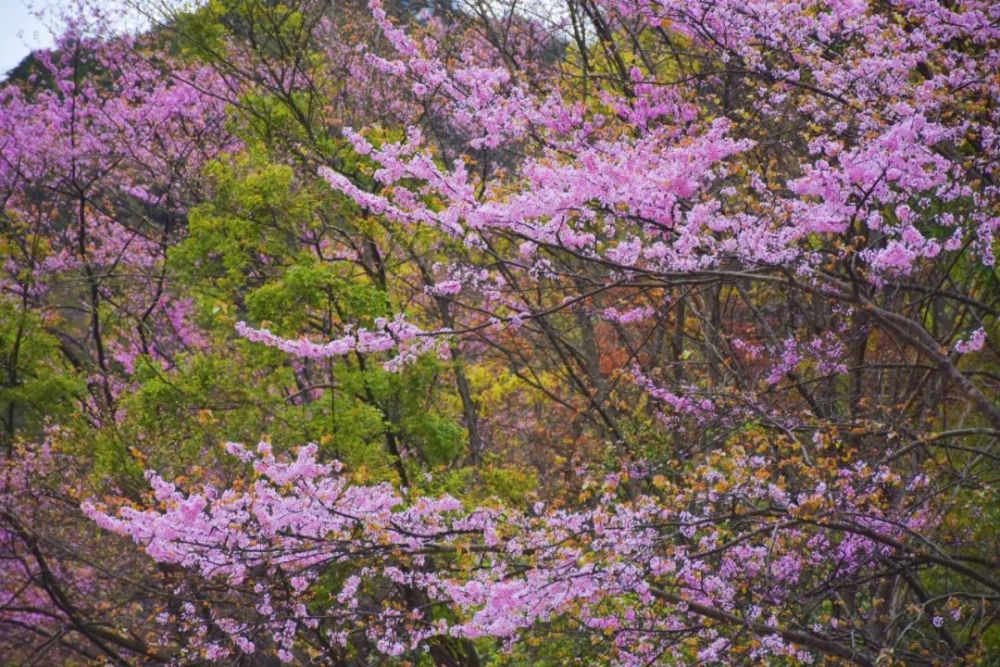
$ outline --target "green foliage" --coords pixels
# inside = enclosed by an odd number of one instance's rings
[[[9,443],[15,431],[29,437],[37,436],[42,426],[48,421],[66,418],[72,413],[73,405],[72,399],[81,395],[85,384],[73,368],[67,368],[57,337],[48,331],[39,313],[22,309],[19,305],[6,300],[0,300],[0,419],[4,432],[0,437]]]
[[[213,161],[206,170],[213,196],[190,211],[188,235],[171,253],[168,266],[181,285],[195,296],[203,325],[211,328],[217,349],[184,358],[170,372],[146,362],[136,377],[138,387],[123,403],[124,422],[103,449],[121,453],[138,441],[150,467],[177,470],[216,459],[219,443],[231,440],[252,442],[265,433],[278,448],[312,441],[320,443],[326,456],[343,460],[361,481],[399,479],[390,441],[402,450],[414,477],[424,468],[447,470],[464,455],[466,432],[459,419],[460,405],[446,376],[449,367],[428,356],[397,374],[383,370],[380,360],[356,356],[324,361],[293,362],[283,353],[236,338],[232,325],[239,318],[292,338],[306,333],[322,340],[340,335],[345,326],[369,327],[395,312],[388,286],[350,261],[327,257],[311,239],[331,225],[343,226],[359,236],[379,231],[356,219],[356,209],[318,179],[300,179],[288,165],[274,162],[264,142],[252,140],[244,151]],[[515,495],[519,483],[496,475],[501,495]],[[104,469],[129,469],[120,456],[103,456]]]

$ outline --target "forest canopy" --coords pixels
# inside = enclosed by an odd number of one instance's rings
[[[552,665],[981,665],[1000,655],[1000,272],[1000,5],[989,0],[369,0],[210,0],[204,3],[134,2],[142,30],[106,2],[78,0],[60,14],[54,48],[35,51],[0,84],[0,665]]]

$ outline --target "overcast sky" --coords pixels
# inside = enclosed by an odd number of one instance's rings
[[[49,31],[32,14],[29,7],[31,0],[0,0],[0,76],[15,67],[31,50],[50,45]]]

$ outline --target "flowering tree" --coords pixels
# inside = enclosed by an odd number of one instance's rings
[[[116,567],[138,581],[144,566],[132,554],[108,552],[74,509],[87,478],[77,459],[53,445],[64,439],[52,422],[111,428],[122,418],[120,401],[133,384],[136,360],[142,356],[167,369],[179,354],[201,343],[191,321],[190,300],[176,291],[164,269],[166,253],[177,236],[188,205],[199,196],[197,176],[204,163],[235,143],[223,127],[223,103],[209,92],[219,81],[210,69],[177,67],[170,79],[156,63],[169,57],[150,45],[124,39],[100,40],[93,33],[105,19],[99,14],[70,23],[52,50],[35,53],[24,80],[5,83],[0,104],[0,257],[0,342],[0,410],[0,556],[5,564],[0,593],[0,651],[13,660],[122,660],[121,653],[144,655],[148,647],[141,628],[145,614],[135,605],[134,588],[111,576]],[[42,441],[44,445],[25,449],[24,440]],[[120,632],[127,615],[131,629]]]
[[[128,120],[129,144],[183,168],[175,195],[187,235],[158,266],[210,326],[164,328],[131,358],[165,359],[171,383],[190,382],[203,362],[170,361],[178,342],[212,359],[226,344],[263,394],[246,402],[282,404],[218,418],[187,391],[168,394],[159,380],[132,380],[140,395],[170,396],[228,445],[200,450],[211,462],[165,459],[146,420],[133,456],[152,490],[121,484],[82,502],[82,513],[108,532],[102,548],[131,553],[112,533],[134,542],[162,575],[144,613],[142,647],[116,644],[118,660],[348,662],[370,658],[441,664],[713,664],[717,663],[974,664],[996,647],[996,444],[1000,433],[996,365],[998,193],[1000,12],[988,1],[843,2],[578,0],[547,4],[543,15],[476,1],[417,12],[373,1],[336,15],[323,3],[221,2],[164,24],[196,67],[187,80],[209,97],[194,115],[218,152],[203,170],[183,152],[153,151],[139,119]],[[144,180],[176,171],[146,157],[125,169],[132,197]],[[256,427],[268,435],[255,450],[236,443]],[[267,380],[256,354],[283,372],[289,382]],[[123,425],[151,409],[140,401],[121,411]],[[227,102],[226,132],[205,120],[223,111],[213,99]],[[103,244],[121,243],[121,230],[93,231]],[[20,481],[6,495],[23,503]],[[225,387],[220,376],[198,386]]]

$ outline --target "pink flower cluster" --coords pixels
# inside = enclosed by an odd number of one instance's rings
[[[843,577],[902,553],[907,531],[921,528],[930,516],[918,503],[887,512],[882,505],[883,488],[898,488],[903,481],[888,469],[844,468],[810,488],[783,490],[763,472],[767,459],[738,453],[699,470],[705,488],[676,489],[671,497],[641,496],[627,501],[620,496],[620,476],[594,488],[602,501],[592,509],[568,510],[537,507],[532,514],[486,508],[467,510],[451,496],[404,498],[389,485],[361,486],[351,484],[338,463],[320,463],[315,445],[302,447],[288,460],[275,455],[269,443],[260,443],[255,453],[231,442],[225,448],[253,469],[252,481],[241,490],[211,487],[186,494],[151,471],[146,474],[157,500],[156,508],[109,511],[96,502],[85,502],[82,510],[103,528],[133,538],[155,561],[184,566],[209,579],[226,580],[245,601],[207,617],[192,610],[183,615],[194,647],[215,657],[256,652],[255,642],[267,637],[285,662],[294,661],[296,636],[318,629],[333,642],[347,642],[356,618],[383,652],[394,655],[417,649],[434,635],[511,638],[534,625],[571,613],[591,632],[612,637],[611,653],[618,664],[637,665],[664,651],[682,656],[684,648],[672,645],[670,634],[699,627],[703,613],[734,614],[757,626],[763,640],[754,657],[793,655],[811,661],[810,653],[779,629],[782,604],[801,584],[834,575]],[[380,608],[364,591],[381,580],[423,591],[431,600],[452,605],[461,612],[456,621],[432,620],[418,610],[402,615],[389,600]],[[314,584],[333,566],[349,566],[353,571],[326,606],[305,603]],[[227,644],[206,638],[223,631]],[[834,629],[813,629],[816,638]],[[462,554],[476,555],[464,565]]]

